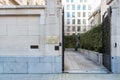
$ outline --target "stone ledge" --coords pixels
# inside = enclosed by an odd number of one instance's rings
[[[30,5],[31,6],[26,5],[22,5],[18,6],[20,5],[17,5],[13,6],[15,5],[9,6],[11,5],[6,5],[4,6],[0,6],[0,9],[44,9],[48,7],[45,5],[38,6]]]
[[[8,57],[9,56],[5,57],[0,57],[0,62],[32,62],[37,63],[35,62],[40,63],[56,63],[60,62],[61,64],[62,60],[62,56],[48,56],[34,57],[21,57],[23,56],[19,57],[10,57],[12,56]]]
[[[100,53],[88,50],[83,49],[79,49],[80,52],[84,54],[87,58],[98,64],[103,65],[103,59],[102,56],[104,56]]]

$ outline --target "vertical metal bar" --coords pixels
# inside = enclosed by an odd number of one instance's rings
[[[64,72],[64,66],[65,68],[64,64],[65,60],[64,62],[65,58],[64,60],[64,9],[63,7],[62,16],[62,72]]]

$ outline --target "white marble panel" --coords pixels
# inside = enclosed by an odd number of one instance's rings
[[[14,63],[10,62],[8,63],[4,63],[4,73],[27,73],[27,63]]]
[[[52,63],[28,63],[28,73],[53,73],[53,70]]]

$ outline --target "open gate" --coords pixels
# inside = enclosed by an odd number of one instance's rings
[[[103,43],[102,41],[103,45],[103,65],[108,69],[111,71],[111,14],[112,14],[111,10],[112,12],[111,8],[112,7],[108,8],[108,10],[103,16],[103,21],[102,25],[103,29],[102,27],[103,31],[102,29],[103,33],[102,31],[102,39]]]

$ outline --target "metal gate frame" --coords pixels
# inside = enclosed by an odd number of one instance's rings
[[[111,19],[112,11],[111,7],[109,7],[107,12],[105,12],[105,14],[103,16],[102,31],[102,38],[103,52],[103,64],[107,69],[111,71]]]

